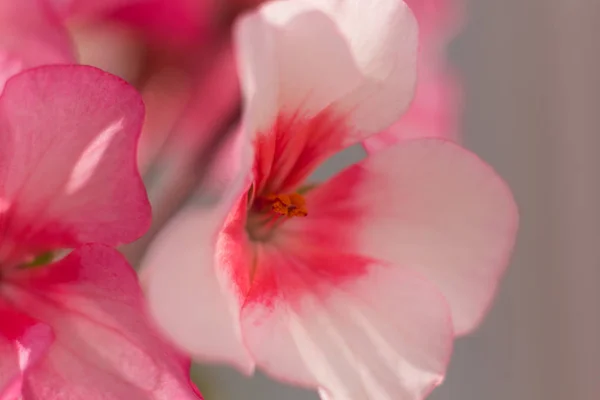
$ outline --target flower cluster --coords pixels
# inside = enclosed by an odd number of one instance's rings
[[[360,0],[8,0],[0,1],[0,324],[0,400],[181,400],[202,398],[189,379],[190,359],[231,364],[248,375],[258,368],[279,380],[318,390],[323,400],[421,400],[443,381],[454,339],[473,330],[484,317],[509,258],[517,227],[517,211],[509,189],[487,164],[452,141],[456,100],[440,52],[448,33],[451,6],[442,0]],[[353,145],[364,145],[369,156],[324,181],[315,180],[312,173],[331,156]]]

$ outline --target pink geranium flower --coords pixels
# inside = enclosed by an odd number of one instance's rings
[[[230,363],[249,374],[257,366],[279,380],[319,389],[323,399],[421,399],[443,380],[455,335],[469,332],[480,322],[488,308],[513,245],[517,222],[516,208],[510,192],[501,179],[476,156],[451,143],[437,139],[408,140],[374,154],[323,183],[308,182],[307,178],[327,157],[391,125],[409,105],[415,83],[417,51],[417,22],[401,0],[369,1],[301,0],[272,2],[240,20],[236,33],[241,77],[246,101],[243,125],[235,153],[221,163],[223,175],[244,177],[230,183],[235,192],[216,209],[186,211],[157,240],[148,256],[143,280],[154,316],[175,341],[198,359]]]
[[[48,66],[27,70],[9,79],[0,98],[0,248],[0,398],[4,400],[185,399],[198,398],[189,384],[189,363],[162,341],[145,318],[141,292],[132,269],[117,251],[109,247],[132,241],[144,233],[150,222],[149,204],[135,163],[135,154],[143,117],[143,105],[136,91],[120,79],[92,67],[74,66]],[[64,258],[59,257],[72,248]]]

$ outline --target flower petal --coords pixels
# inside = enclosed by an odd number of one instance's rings
[[[189,97],[185,103],[185,108],[180,114],[175,126],[170,130],[172,137],[168,138],[173,142],[166,151],[171,152],[174,157],[190,154],[197,154],[215,141],[215,134],[223,135],[223,131],[239,113],[240,101],[239,85],[233,51],[230,44],[206,51],[210,60],[200,69],[202,73],[196,73],[187,84],[189,92]],[[155,108],[155,114],[159,114],[158,103]],[[161,93],[157,91],[155,94],[158,98]],[[160,96],[162,104],[164,94]],[[168,91],[163,89],[163,93]]]
[[[416,76],[417,27],[411,12],[402,1],[396,0],[339,2],[334,0],[301,0],[293,2],[279,1],[270,2],[258,11],[241,19],[236,29],[242,85],[246,98],[246,127],[252,132],[267,132],[279,116],[304,118],[313,116],[331,107],[335,114],[346,119],[350,128],[344,145],[350,144],[391,124],[407,107],[412,97]]]
[[[258,365],[273,377],[301,385],[321,388],[324,398],[335,400],[366,399],[390,400],[401,399],[421,399],[442,381],[452,346],[453,335],[449,309],[444,299],[434,286],[404,267],[386,266],[362,262],[359,257],[339,253],[335,250],[311,252],[310,246],[299,254],[265,245],[257,258],[258,265],[254,283],[242,312],[242,324],[245,341]],[[357,263],[362,265],[360,275],[343,277],[337,274],[346,268],[353,270]]]
[[[227,284],[225,277],[220,275],[223,271],[215,263],[216,233],[223,220],[217,221],[205,210],[195,210],[181,213],[157,240],[143,263],[145,267],[142,277],[150,308],[154,316],[172,340],[184,349],[196,359],[230,363],[248,375],[253,371],[254,365],[241,342],[238,316],[239,310],[235,287]],[[223,254],[227,262],[244,263],[243,240],[235,249],[236,243],[232,241],[226,247],[232,254]],[[249,254],[247,260],[251,259]]]
[[[371,153],[394,145],[403,140],[430,137],[456,139],[458,135],[458,113],[461,102],[461,93],[460,86],[455,76],[450,72],[446,70],[447,66],[429,66],[421,59],[419,79],[414,99],[408,111],[401,118],[388,129],[365,140],[363,144],[367,152]]]
[[[137,92],[122,80],[92,67],[78,66],[46,66],[26,71],[10,79],[0,100],[0,182],[0,203],[8,205],[0,211],[6,213],[0,222],[7,233],[23,247],[76,247],[79,243],[98,242],[115,245],[134,240],[147,230],[150,219],[150,211],[145,190],[136,166],[136,147],[143,119],[143,105]]]
[[[55,6],[63,16],[88,20],[112,19],[122,22],[132,27],[140,29],[152,39],[164,42],[172,45],[187,44],[191,40],[196,39],[198,35],[209,21],[208,16],[211,15],[213,5],[212,1],[180,0],[54,0]]]
[[[11,305],[1,302],[0,307],[0,343],[0,400],[12,400],[20,397],[21,392],[26,372],[38,363],[47,352],[54,339],[53,331],[49,326],[34,320],[28,316],[12,309]]]
[[[362,77],[352,58],[345,39],[341,34],[334,21],[316,7],[305,1],[273,1],[260,8],[260,11],[246,16],[240,20],[236,30],[236,37],[238,45],[240,75],[247,102],[246,109],[247,128],[252,132],[267,131],[280,113],[314,115],[361,83]]]
[[[359,139],[382,130],[398,119],[407,109],[413,98],[417,76],[418,24],[412,12],[402,0],[380,0],[376,2],[365,0],[351,2],[338,0],[309,0],[320,7],[337,21],[350,46],[355,61],[366,79],[361,86],[340,101],[336,108],[345,111],[350,118],[350,125],[356,128],[360,135]]]
[[[13,283],[5,292],[12,302],[35,318],[52,327],[56,340],[45,358],[28,371],[23,390],[23,398],[58,400],[67,398],[75,400],[109,400],[132,399],[146,400],[201,399],[189,381],[189,362],[163,342],[145,317],[143,297],[133,270],[116,250],[101,245],[86,245],[76,250],[60,261],[45,268],[25,270],[20,275],[10,276]]]
[[[113,12],[111,17],[118,21],[125,23],[140,30],[150,39],[164,45],[179,46],[193,45],[194,42],[204,39],[211,27],[212,18],[216,13],[216,4],[211,0],[157,0],[129,1],[121,1],[120,7]],[[84,0],[83,3],[90,3],[90,0]],[[96,3],[104,3],[97,0]]]
[[[447,42],[451,39],[458,24],[462,2],[454,0],[407,0],[408,5],[414,13],[419,25],[419,34],[418,75],[415,96],[407,112],[390,128],[367,139],[364,144],[367,151],[372,152],[411,138],[434,137],[453,139],[458,139],[459,117],[462,101],[462,92],[459,81],[448,64],[445,52]]]
[[[240,213],[235,221],[228,221],[229,233],[217,246],[218,235],[230,210],[235,206],[241,214],[246,200],[246,193],[249,185],[251,160],[251,147],[242,131],[238,131],[217,158],[215,170],[210,183],[211,187],[221,193],[220,201],[214,206],[192,210],[185,210],[175,217],[154,241],[142,263],[142,281],[146,292],[151,313],[163,330],[173,341],[196,359],[231,363],[247,375],[253,371],[254,365],[241,342],[239,324],[239,291],[230,276],[224,273],[231,271],[232,263],[249,272],[246,244],[243,237],[244,221]]]
[[[438,39],[442,37],[448,38],[452,36],[453,30],[461,24],[464,12],[464,1],[460,0],[406,0],[406,2],[414,13],[419,23],[420,31],[421,35],[429,38],[434,37]]]
[[[436,139],[421,139],[407,141],[377,153],[355,166],[351,167],[309,194],[306,199],[311,222],[291,221],[289,236],[296,229],[303,230],[317,225],[335,230],[339,236],[350,235],[359,254],[414,269],[438,285],[451,307],[455,330],[459,334],[464,334],[475,328],[484,316],[492,300],[500,278],[507,265],[514,244],[518,221],[517,209],[509,188],[493,170],[474,155],[452,143]]]
[[[44,64],[67,63],[74,62],[74,56],[68,32],[44,0],[25,0],[21,1],[0,1],[0,90],[9,77],[24,69]]]

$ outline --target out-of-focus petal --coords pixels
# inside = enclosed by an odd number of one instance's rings
[[[379,150],[395,144],[402,140],[414,138],[435,137],[455,140],[459,139],[459,121],[462,102],[462,91],[459,82],[447,60],[446,51],[446,46],[455,33],[455,29],[459,26],[462,4],[462,0],[407,0],[408,5],[414,13],[419,25],[419,40],[420,46],[418,58],[418,73],[416,93],[408,111],[391,127],[381,133],[367,139],[364,144],[367,151],[371,152]]]
[[[412,97],[416,78],[417,32],[416,22],[405,4],[398,0],[340,2],[333,0],[290,1],[277,1],[266,4],[256,12],[241,19],[236,30],[241,80],[246,100],[245,126],[252,132],[267,132],[280,115],[302,119],[312,117],[327,108],[348,123],[346,146],[389,125],[405,111]]]
[[[19,244],[20,248],[43,248],[74,247],[78,244],[92,241],[115,245],[134,240],[146,231],[150,220],[150,211],[145,190],[136,166],[136,147],[143,119],[143,105],[139,94],[124,81],[95,68],[82,66],[46,66],[26,71],[10,79],[0,100],[0,182],[0,202],[5,205],[0,223],[6,236]]]
[[[443,297],[433,285],[402,266],[383,266],[354,256],[337,253],[337,249],[307,247],[291,253],[285,247],[279,248],[265,245],[257,255],[257,267],[252,288],[242,311],[242,327],[245,341],[258,365],[271,375],[279,379],[301,385],[321,388],[324,398],[335,400],[368,399],[394,400],[399,399],[421,399],[442,381],[452,346],[453,335],[449,309]]]
[[[145,55],[147,50],[138,33],[122,24],[102,22],[98,23],[80,24],[69,27],[77,54],[77,60],[79,64],[95,66],[105,71],[118,76],[129,82],[135,82],[138,78],[146,63]]]
[[[197,154],[215,141],[217,134],[223,135],[229,124],[238,116],[240,104],[240,93],[233,51],[229,44],[218,48],[209,54],[213,58],[193,73],[193,82],[188,85],[192,87],[189,99],[182,114],[173,129],[169,130],[173,136],[172,145],[167,151],[171,151],[174,156],[179,157],[184,153]]]
[[[0,1],[0,90],[4,85],[7,79],[24,69],[45,64],[70,63],[75,61],[68,33],[52,10],[44,0],[21,0],[17,1]]]
[[[318,223],[322,227],[337,226],[340,233],[349,232],[354,238],[353,247],[361,254],[415,270],[436,284],[446,297],[451,307],[455,330],[459,334],[468,333],[482,320],[492,300],[501,275],[507,266],[514,242],[518,223],[517,209],[510,190],[491,168],[471,153],[449,142],[436,139],[409,140],[377,153],[343,172],[322,186],[309,193],[306,199],[312,226]],[[307,221],[292,221],[288,229],[306,229]]]
[[[327,12],[338,24],[350,46],[354,59],[365,79],[364,83],[340,101],[336,108],[345,111],[349,116],[351,126],[355,127],[361,135],[379,132],[395,121],[405,112],[413,98],[416,81],[418,36],[417,20],[403,0],[380,0],[375,2],[367,0],[350,2],[342,0],[309,0]]]
[[[446,38],[452,37],[454,27],[459,26],[462,18],[464,4],[464,0],[405,0],[408,6],[410,7],[419,23],[420,34],[428,40],[433,37],[442,41]]]
[[[28,316],[13,309],[11,305],[1,301],[0,308],[0,400],[13,400],[20,397],[26,373],[44,357],[54,340],[52,329],[48,326]]]
[[[125,399],[146,400],[201,399],[189,380],[189,361],[176,352],[160,338],[146,317],[143,298],[135,273],[120,254],[115,250],[101,245],[86,245],[76,250],[63,259],[45,268],[25,270],[11,277],[12,284],[4,292],[13,304],[53,329],[55,341],[45,357],[26,373],[22,396],[26,399],[120,400]]]
[[[141,31],[150,39],[170,45],[188,44],[203,34],[211,21],[210,17],[214,11],[215,4],[213,0],[76,0],[53,0],[56,7],[62,15],[75,19],[91,20],[110,19],[124,23]]]
[[[408,111],[394,124],[388,129],[365,140],[364,147],[370,153],[392,146],[403,140],[418,138],[442,138],[454,140],[458,138],[458,124],[460,105],[462,104],[460,86],[455,76],[450,72],[434,66],[426,66],[425,62],[421,62],[421,68],[415,97]]]

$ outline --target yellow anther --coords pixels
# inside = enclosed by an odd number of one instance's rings
[[[294,193],[290,194],[280,194],[267,196],[267,198],[271,203],[272,210],[281,215],[289,217],[306,217],[308,214],[305,199],[299,194]]]

